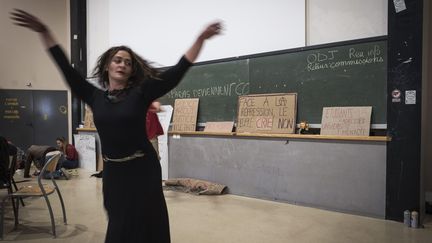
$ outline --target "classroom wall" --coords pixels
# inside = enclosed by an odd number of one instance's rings
[[[92,71],[96,64],[97,58],[105,51],[110,47],[109,42],[109,27],[108,23],[109,19],[108,5],[106,0],[87,0],[87,72],[88,76],[91,76]]]
[[[312,45],[328,43],[340,41],[358,39],[370,37],[387,35],[387,0],[324,0],[306,0],[307,22],[307,45]]]
[[[209,23],[218,20],[222,20],[226,27],[223,35],[218,37],[216,41],[210,41],[206,43],[206,51],[201,53],[197,60],[201,61],[224,58],[302,46],[306,45],[304,31],[305,21],[304,0],[272,0],[264,2],[260,0],[240,0],[236,1],[226,0],[214,1],[188,0],[182,1],[162,0],[158,1],[140,0],[115,0],[103,1],[88,1],[88,31],[90,36],[93,32],[101,33],[108,38],[88,38],[88,50],[96,49],[93,53],[88,54],[88,68],[92,68],[98,56],[109,46],[122,44],[127,45],[158,66],[167,66],[175,64],[179,58],[189,47],[203,28]]]
[[[207,1],[199,0],[184,0],[180,1],[170,0],[109,0],[109,40],[111,45],[127,44],[147,58],[163,66],[172,65],[176,63],[181,55],[186,51],[205,26],[212,22],[219,20],[225,23],[224,33],[215,40],[208,41],[204,52],[199,55],[197,61],[202,61],[247,55],[295,47],[305,46],[305,0],[238,0],[234,1],[230,0]]]
[[[340,0],[304,0],[238,1],[216,1],[211,6],[198,0],[189,0],[180,2],[167,0],[161,1],[153,1],[131,0],[124,1],[114,0],[107,1],[97,0],[87,0],[88,8],[88,70],[90,71],[99,55],[110,46],[122,43],[131,46],[148,59],[162,65],[171,65],[186,50],[205,23],[214,19],[222,19],[226,26],[225,34],[214,41],[209,42],[200,57],[199,61],[287,49],[301,46],[386,35],[387,31],[387,0],[352,0],[348,1]],[[173,20],[177,23],[173,27]]]
[[[21,27],[13,25],[9,18],[9,12],[16,8],[20,8],[36,15],[48,25],[57,38],[58,42],[62,45],[67,54],[70,52],[70,47],[69,0],[0,0],[0,27],[1,31],[0,46],[0,52],[3,56],[0,59],[0,89],[46,90],[67,90],[66,84],[45,50],[37,34]],[[68,92],[69,122],[69,129],[71,125],[71,113],[70,92]]]
[[[2,0],[0,3],[0,28],[2,32],[0,40],[0,51],[4,57],[0,59],[0,69],[1,77],[0,88],[5,89],[24,89],[47,90],[67,90],[66,86],[61,76],[47,54],[37,34],[24,28],[13,25],[9,18],[9,12],[16,8],[21,8],[34,14],[47,23],[67,53],[69,50],[69,30],[69,0],[35,0],[31,1],[21,0]],[[31,87],[26,86],[31,82]]]

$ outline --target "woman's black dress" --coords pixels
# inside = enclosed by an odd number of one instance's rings
[[[124,162],[116,162],[108,161],[104,162],[103,185],[104,205],[108,215],[108,227],[105,242],[109,243],[146,242],[159,243],[170,242],[169,223],[167,209],[162,189],[161,178],[161,169],[159,160],[151,144],[147,138],[145,126],[146,122],[146,112],[151,102],[169,91],[177,85],[191,65],[183,56],[178,63],[161,74],[160,79],[146,79],[140,86],[129,89],[125,98],[118,102],[113,102],[108,99],[105,92],[96,88],[90,84],[76,71],[72,68],[63,52],[59,46],[55,46],[49,49],[52,56],[60,68],[72,91],[92,108],[94,120],[101,142],[103,155],[112,159],[125,157],[133,154],[139,150],[144,151],[145,156]]]

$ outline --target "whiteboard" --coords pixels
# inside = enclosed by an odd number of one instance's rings
[[[96,140],[94,135],[86,134],[74,134],[75,147],[78,153],[79,159],[80,168],[91,171],[95,171],[96,169]]]

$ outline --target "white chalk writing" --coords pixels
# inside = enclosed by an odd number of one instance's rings
[[[236,96],[243,95],[249,93],[249,82],[241,82],[239,83],[233,82],[225,85],[219,86],[214,86],[201,88],[191,89],[193,90],[187,89],[175,89],[169,92],[167,95],[168,98],[176,99],[181,98],[196,98],[212,96]]]
[[[307,71],[314,71],[326,69],[334,69],[358,65],[366,65],[376,63],[384,63],[384,56],[383,58],[381,47],[376,44],[373,48],[366,51],[360,50],[354,48],[350,48],[345,60],[337,50],[332,50],[324,52],[312,53],[307,56]],[[342,60],[335,61],[337,55],[341,56]]]

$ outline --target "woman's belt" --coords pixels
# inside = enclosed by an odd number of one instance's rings
[[[105,161],[120,162],[124,162],[132,160],[140,157],[144,157],[145,153],[140,150],[138,150],[133,154],[125,157],[119,158],[110,158],[105,155],[103,155],[103,160]]]

